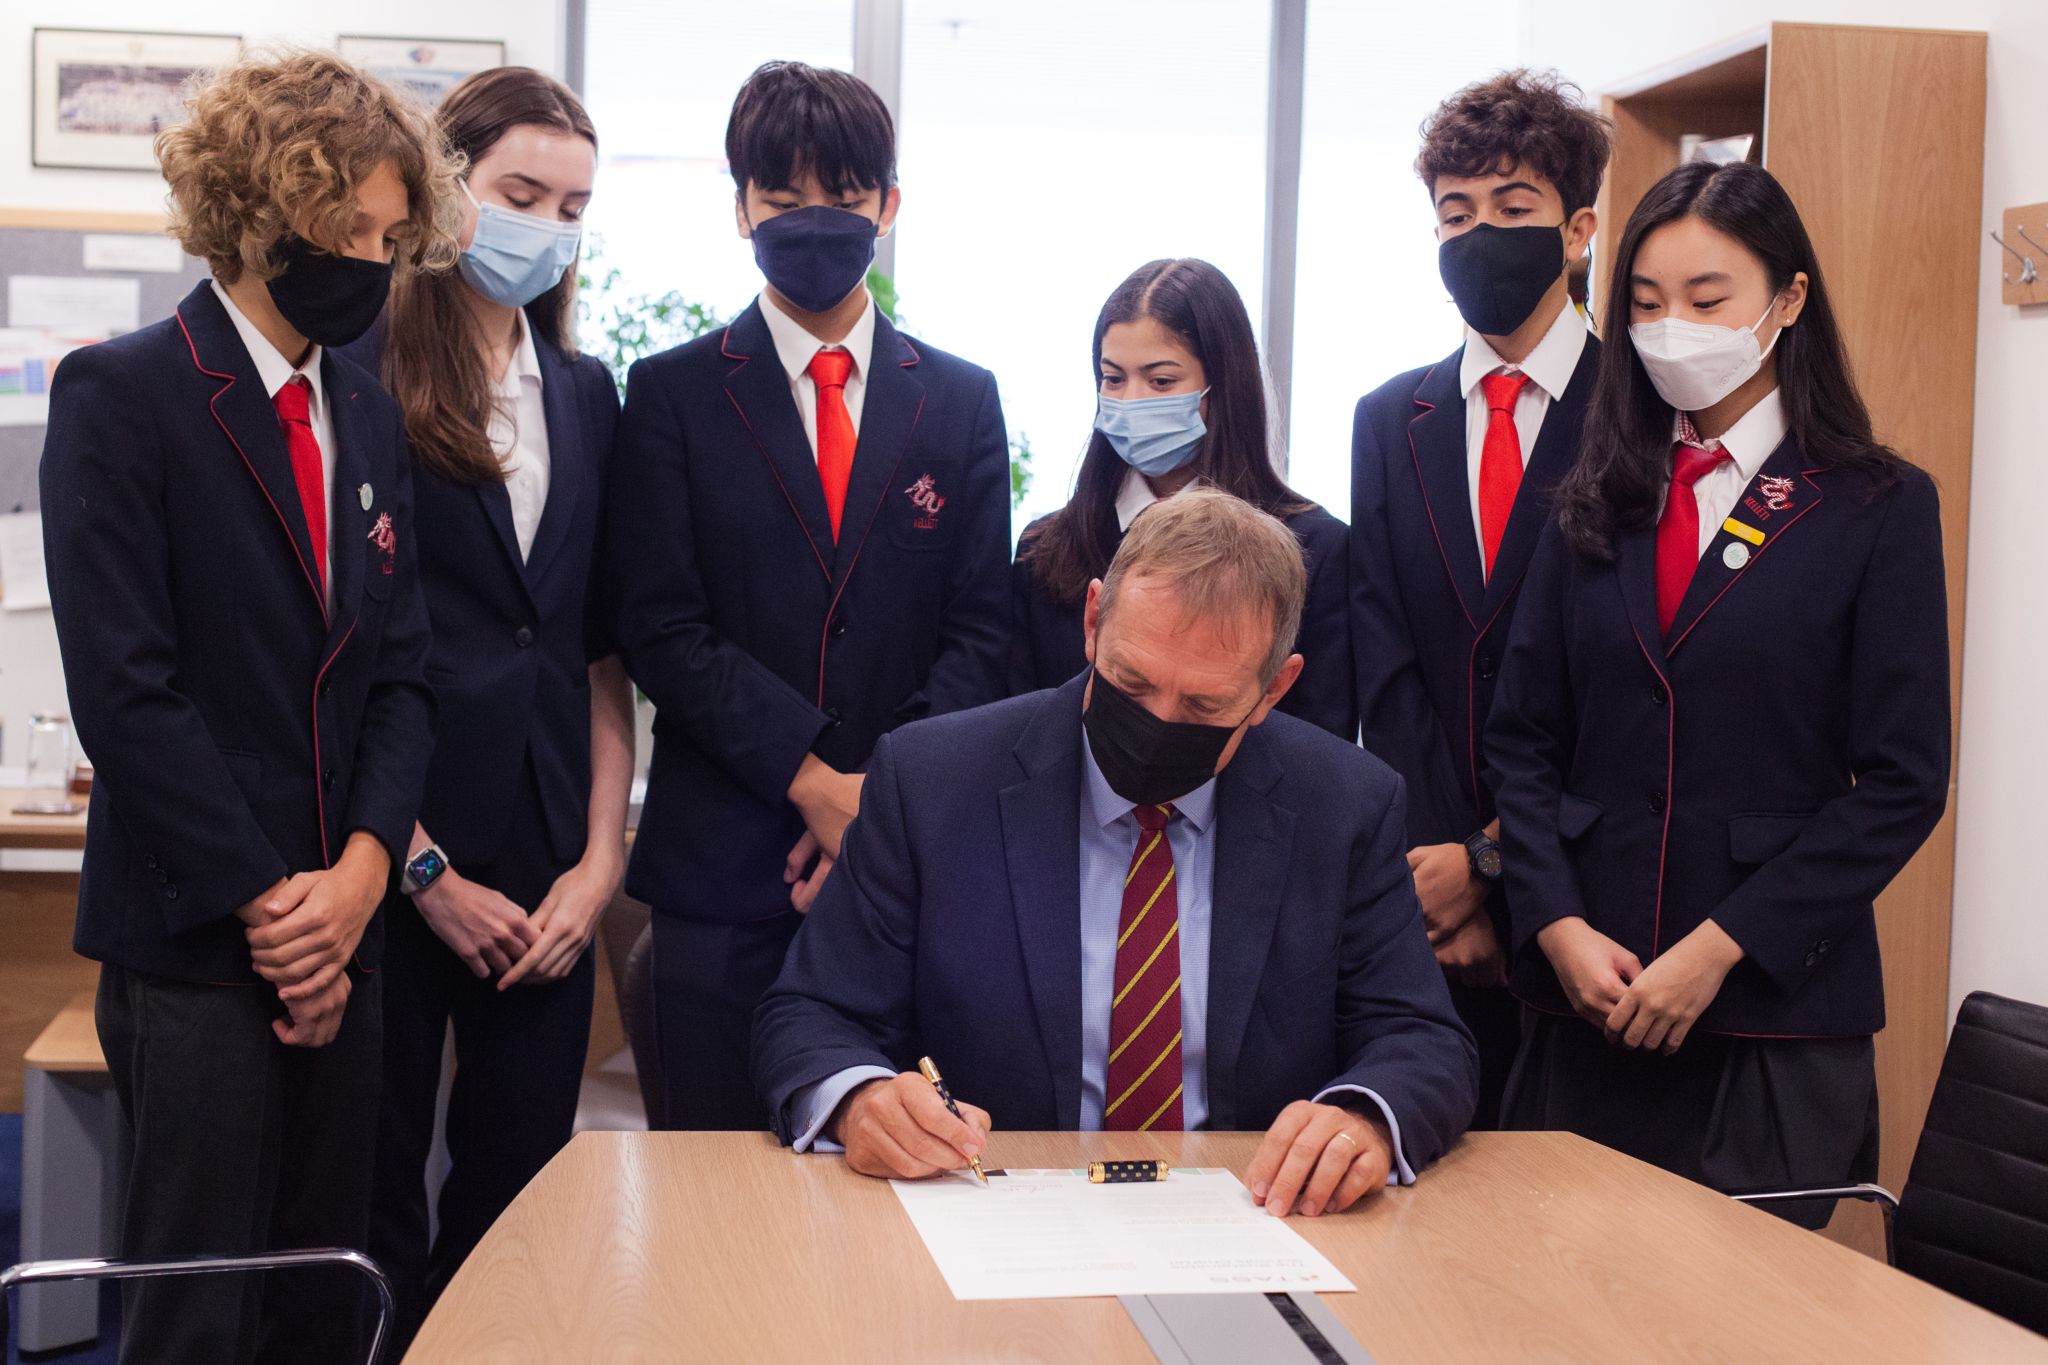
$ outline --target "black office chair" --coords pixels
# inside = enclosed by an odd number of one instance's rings
[[[165,1275],[185,1275],[280,1269],[311,1266],[347,1266],[369,1278],[379,1300],[365,1365],[379,1365],[389,1323],[394,1311],[394,1295],[385,1273],[369,1256],[340,1247],[231,1256],[188,1256],[146,1261],[94,1257],[22,1263],[0,1270],[0,1344],[5,1342],[8,1321],[7,1291],[14,1286],[67,1281],[121,1279]]]
[[[1898,1268],[2037,1332],[2048,1333],[2048,1008],[1977,991],[1966,998],[1957,1017],[1903,1193],[1897,1198],[1875,1185],[1742,1192],[1731,1196],[1749,1204],[1823,1198],[1859,1198],[1878,1203],[1885,1216],[1887,1260]]]

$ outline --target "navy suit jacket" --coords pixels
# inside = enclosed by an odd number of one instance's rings
[[[573,863],[585,851],[591,774],[588,663],[609,653],[610,621],[596,572],[605,480],[619,409],[616,385],[596,358],[567,356],[537,328],[534,333],[549,451],[549,492],[528,558],[522,561],[505,484],[463,484],[416,465],[414,472],[422,579],[434,638],[425,673],[437,697],[438,721],[419,820],[456,866],[484,864],[500,857],[503,838],[524,761],[532,760],[551,849],[530,851],[544,864]],[[380,372],[382,325],[346,353],[373,373]]]
[[[419,801],[434,707],[422,675],[430,636],[415,547],[412,484],[397,407],[366,371],[330,351],[320,361],[337,446],[330,502],[334,610],[327,612],[283,434],[253,362],[210,283],[201,283],[168,319],[66,357],[56,376],[40,476],[48,577],[74,719],[96,769],[74,944],[88,958],[190,981],[244,982],[253,970],[236,910],[285,875],[329,866],[352,830],[368,830],[402,863]],[[374,963],[382,936],[373,920],[357,958]]]
[[[1304,655],[1304,670],[1277,709],[1324,728],[1345,740],[1356,740],[1358,729],[1349,618],[1349,587],[1344,524],[1318,505],[1286,519],[1302,548],[1308,573],[1308,587],[1296,649]],[[1043,518],[1025,529],[1011,573],[1010,696],[1060,685],[1086,668],[1082,602],[1055,602],[1021,554],[1042,523]]]
[[[1589,336],[1571,380],[1544,416],[1490,579],[1485,574],[1470,511],[1466,401],[1459,387],[1463,347],[1435,365],[1402,374],[1358,402],[1354,422],[1351,549],[1352,634],[1363,745],[1394,767],[1408,785],[1408,828],[1417,845],[1462,842],[1493,820],[1495,801],[1483,778],[1481,740],[1523,577],[1549,511],[1551,491],[1576,458],[1587,400],[1598,363],[1599,341]]]
[[[808,752],[844,772],[862,770],[878,737],[908,721],[981,704],[1001,696],[1007,634],[1006,567],[1010,542],[1008,446],[994,378],[985,370],[909,340],[879,316],[840,537],[835,546],[813,451],[758,302],[727,328],[637,364],[631,372],[611,479],[608,541],[622,648],[632,676],[656,706],[655,745],[626,889],[662,913],[725,922],[771,917],[790,908],[781,868],[805,827],[785,792]]]
[[[1950,752],[1949,660],[1942,543],[1936,487],[1919,469],[1878,490],[1864,474],[1812,469],[1789,436],[1764,464],[1732,515],[1765,536],[1750,555],[1728,549],[1743,542],[1722,528],[1703,558],[1667,635],[1659,633],[1654,594],[1655,529],[1621,535],[1613,564],[1594,564],[1575,554],[1552,526],[1529,573],[1486,741],[1500,811],[1513,927],[1512,987],[1532,1006],[1564,1013],[1563,992],[1533,935],[1551,920],[1578,914],[1647,963],[1710,917],[1746,951],[1696,1025],[1705,1031],[1775,1036],[1871,1034],[1884,1024],[1884,1001],[1873,902],[1930,833],[1946,805]]]
[[[1079,1125],[1082,1051],[1078,817],[1083,796],[1082,677],[1062,687],[906,728],[878,746],[858,818],[849,826],[842,857],[796,937],[781,977],[757,1011],[753,1047],[756,1082],[779,1124],[796,1090],[858,1064],[910,1070],[924,1051],[942,1055],[950,1086],[1011,1130],[1075,1129]],[[1290,716],[1275,715],[1250,730],[1218,779],[1207,1054],[1211,1129],[1265,1129],[1286,1105],[1341,1083],[1374,1089],[1395,1112],[1408,1161],[1417,1169],[1439,1157],[1469,1121],[1476,1093],[1476,1055],[1427,944],[1407,865],[1399,778],[1364,752]]]

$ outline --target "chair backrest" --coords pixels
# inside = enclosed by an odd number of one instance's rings
[[[1898,1268],[2034,1330],[2048,1334],[2048,1008],[1980,992],[1969,995],[1960,1008],[1901,1199],[1895,1229]]]

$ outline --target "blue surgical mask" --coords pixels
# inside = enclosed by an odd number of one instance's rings
[[[554,287],[576,260],[582,231],[581,224],[552,221],[497,205],[478,202],[465,183],[463,187],[477,210],[474,237],[459,259],[460,272],[470,285],[486,298],[505,307],[522,308]]]
[[[1128,465],[1146,477],[1161,477],[1182,467],[1195,457],[1208,430],[1199,409],[1207,390],[1135,399],[1098,395],[1098,415],[1094,424]]]

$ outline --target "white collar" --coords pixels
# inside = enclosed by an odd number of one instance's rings
[[[792,383],[806,371],[816,353],[835,344],[822,342],[775,304],[764,290],[758,297],[758,303],[783,367]],[[853,373],[864,381],[868,374],[876,326],[877,309],[870,295],[867,306],[845,338],[835,345],[853,356]]]
[[[1468,327],[1460,373],[1461,393],[1469,399],[1481,379],[1502,369],[1517,370],[1527,374],[1553,401],[1561,396],[1576,370],[1587,336],[1587,328],[1576,307],[1568,301],[1534,349],[1518,366],[1503,360],[1484,336]]]
[[[530,379],[538,386],[542,381],[542,374],[530,323],[522,312],[516,315],[519,339],[504,376],[496,386],[499,393],[516,396],[519,392],[523,381]]]
[[[1114,504],[1120,531],[1127,531],[1137,515],[1159,500],[1149,483],[1136,469],[1127,467],[1125,476],[1120,487]]]
[[[268,397],[273,398],[294,377],[303,375],[310,383],[312,410],[317,412],[325,400],[321,372],[322,347],[312,345],[303,367],[295,368],[242,312],[218,280],[211,281],[216,296],[225,309],[251,358]]]
[[[1726,450],[1746,481],[1754,479],[1763,465],[1783,441],[1789,430],[1780,389],[1774,388],[1754,405],[1716,441],[1702,442],[1709,450],[1717,446]],[[1682,438],[1682,432],[1690,427],[1689,416],[1683,412],[1674,415],[1674,442]]]

